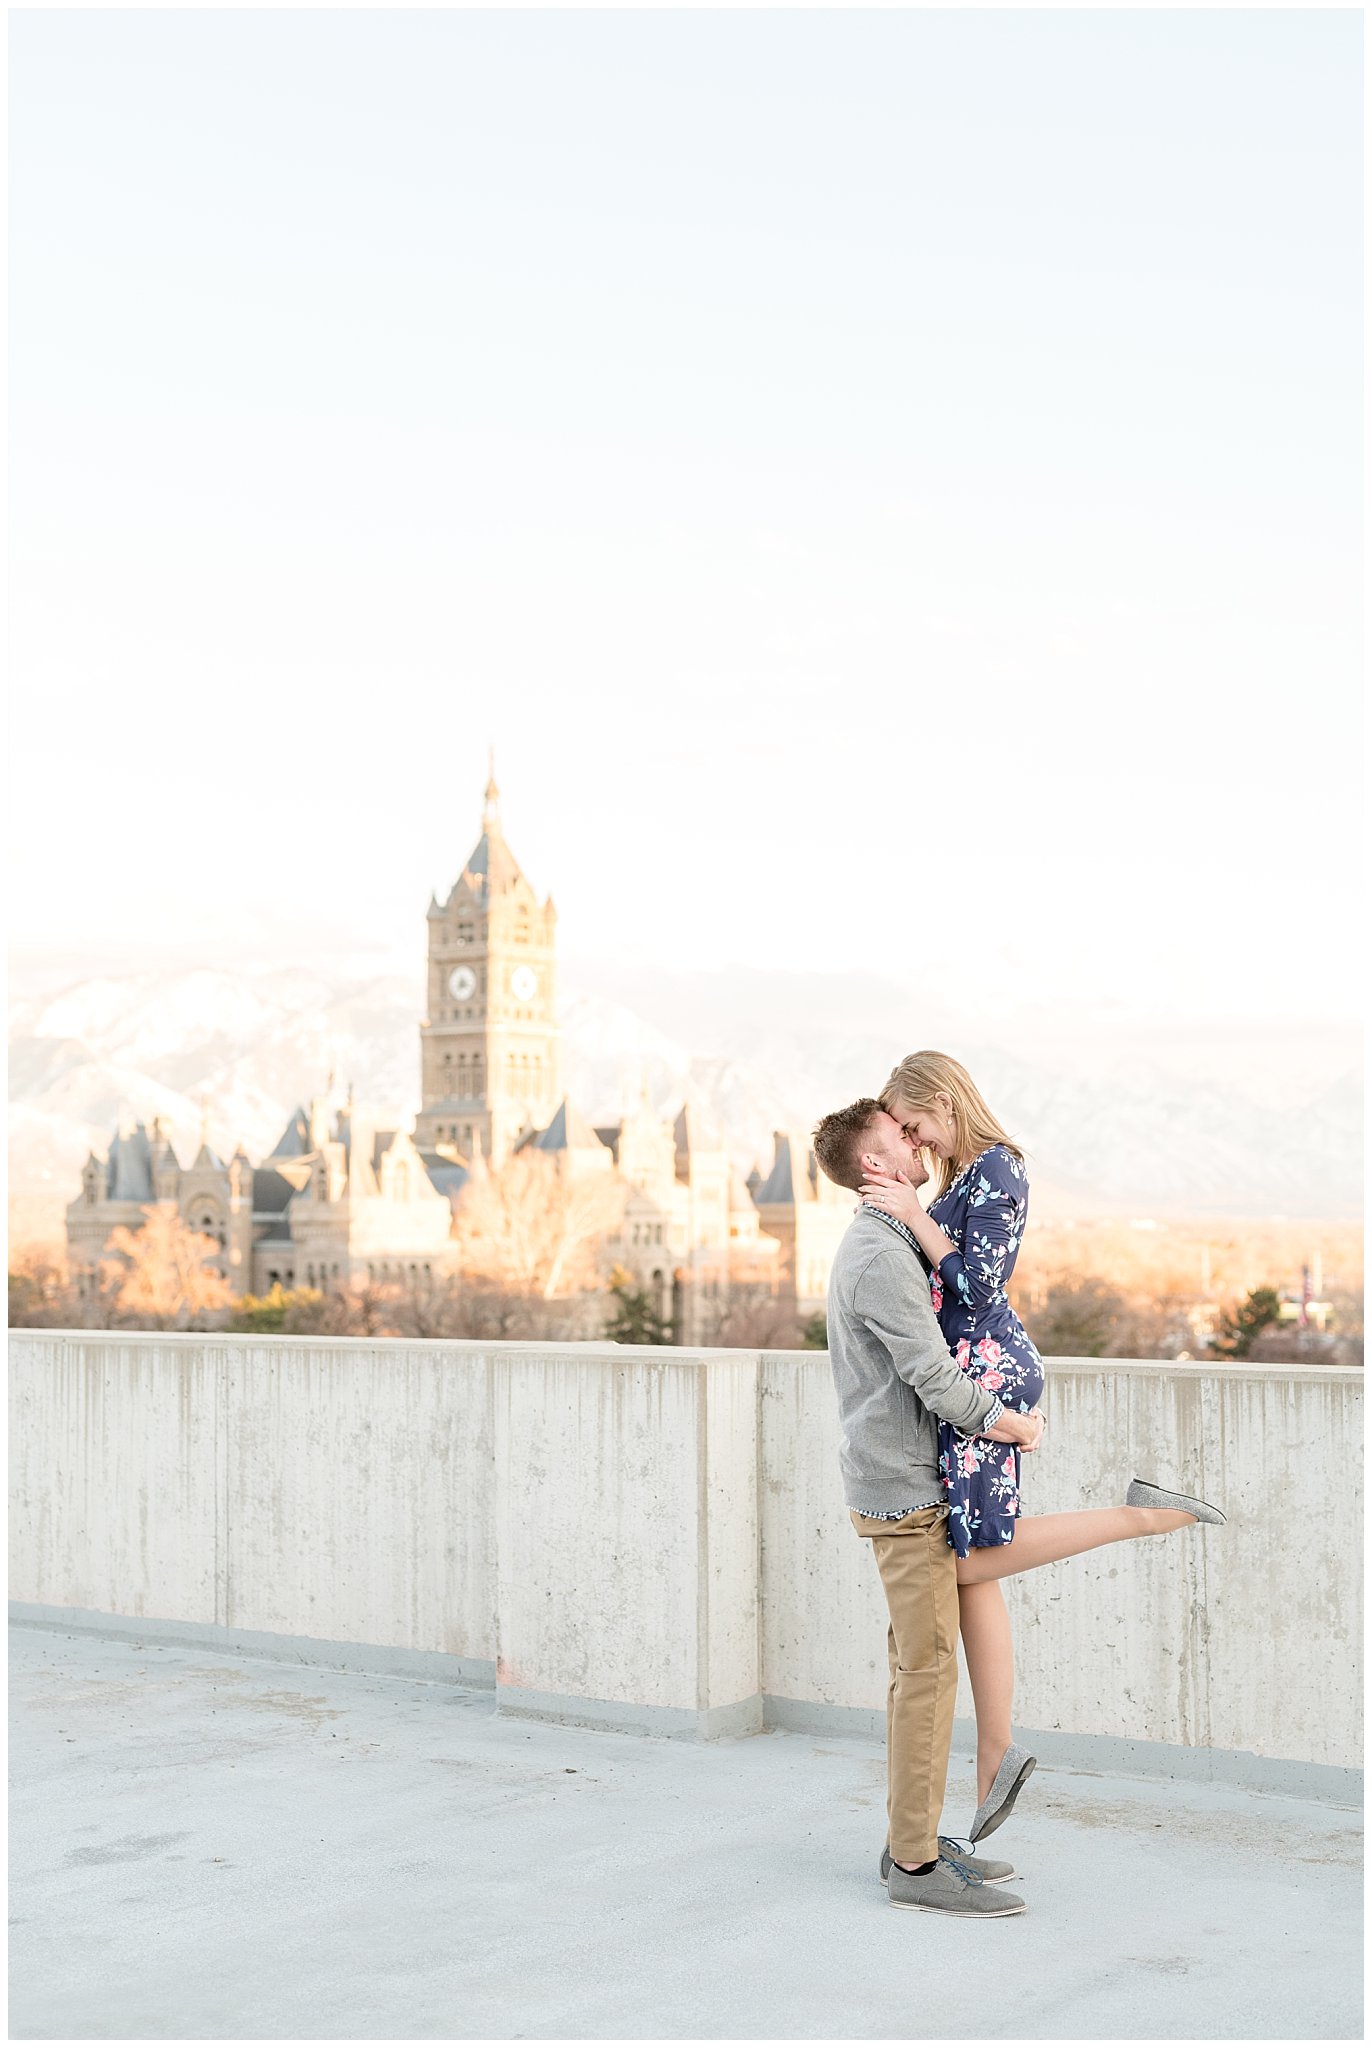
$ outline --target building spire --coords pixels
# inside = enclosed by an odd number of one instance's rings
[[[482,823],[483,831],[488,832],[499,827],[499,804],[500,792],[495,778],[493,745],[488,748],[488,780],[485,788]]]

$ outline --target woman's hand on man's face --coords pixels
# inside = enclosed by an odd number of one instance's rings
[[[912,1183],[904,1173],[890,1173],[864,1161],[864,1176],[860,1190],[863,1202],[908,1223],[924,1213]]]

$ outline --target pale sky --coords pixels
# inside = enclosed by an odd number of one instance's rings
[[[492,739],[511,841],[535,884],[557,895],[564,952],[699,966],[883,967],[989,1006],[1092,998],[1247,1019],[1355,1013],[1362,27],[1355,12],[20,12],[12,22],[13,956],[23,977],[377,952],[419,965],[429,889],[447,890],[473,840]]]

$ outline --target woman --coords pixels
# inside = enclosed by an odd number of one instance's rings
[[[930,1164],[932,1195],[927,1210],[907,1177],[889,1175],[864,1159],[863,1200],[902,1223],[929,1261],[933,1307],[957,1361],[978,1383],[1024,1413],[1036,1408],[1044,1385],[1043,1363],[1006,1295],[1027,1221],[1028,1185],[1023,1153],[998,1123],[962,1065],[944,1054],[923,1051],[906,1057],[893,1072],[879,1100]],[[1226,1518],[1207,1504],[1134,1479],[1122,1507],[1020,1518],[1020,1452],[987,1437],[966,1438],[945,1424],[940,1426],[940,1473],[949,1504],[949,1540],[957,1554],[961,1636],[976,1711],[978,1808],[970,1831],[973,1843],[1005,1821],[1036,1760],[1012,1742],[1013,1640],[999,1579],[1109,1543]]]

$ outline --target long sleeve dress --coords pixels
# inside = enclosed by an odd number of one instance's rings
[[[1028,1180],[1022,1160],[999,1142],[974,1159],[930,1205],[928,1213],[956,1246],[930,1275],[932,1301],[941,1329],[960,1367],[1007,1406],[1028,1413],[1037,1403],[1045,1386],[1042,1360],[1011,1305],[1006,1291],[1028,1218]],[[961,1557],[974,1547],[991,1547],[1012,1541],[1020,1504],[1020,1452],[1013,1446],[961,1435],[947,1423],[939,1425],[939,1472],[950,1506],[949,1541]]]

